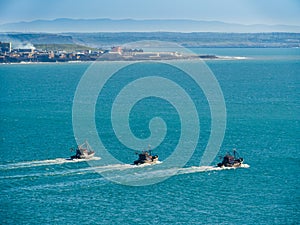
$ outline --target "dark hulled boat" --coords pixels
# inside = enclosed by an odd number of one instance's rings
[[[244,159],[238,156],[238,152],[237,154],[236,150],[233,150],[233,155],[232,155],[229,153],[228,153],[223,157],[223,161],[222,162],[217,164],[218,167],[241,167],[244,161]]]
[[[149,164],[153,164],[157,163],[158,159],[158,155],[153,155],[152,156],[151,151],[143,151],[143,152],[138,154],[139,156],[139,158],[138,159],[134,161],[134,165]]]
[[[76,153],[75,155],[71,156],[71,159],[89,159],[93,157],[94,157],[95,153],[95,152],[88,143],[86,140],[85,143],[81,144],[82,145],[77,146]]]

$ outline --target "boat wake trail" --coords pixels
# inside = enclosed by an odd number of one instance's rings
[[[158,177],[169,177],[169,175],[181,175],[195,173],[203,173],[211,171],[231,170],[240,169],[238,168],[222,168],[211,166],[201,166],[199,167],[195,166],[183,168],[172,168],[155,170],[153,165],[146,165],[138,166],[127,164],[113,164],[115,165],[110,165],[94,167],[77,168],[72,169],[68,168],[61,168],[60,170],[50,171],[40,170],[35,173],[18,174],[10,175],[0,176],[0,181],[5,182],[2,184],[7,184],[7,179],[20,179],[24,181],[24,178],[31,180],[30,185],[12,186],[7,185],[2,191],[7,192],[29,190],[40,190],[42,189],[55,190],[59,187],[64,188],[74,187],[74,185],[101,185],[105,184],[111,180],[118,180],[119,182],[132,183],[138,185],[145,180],[154,179]],[[49,185],[49,177],[60,177],[62,176],[76,176],[76,179],[64,179]],[[84,175],[96,173],[97,172],[107,172],[111,176],[106,178],[97,176],[96,177],[84,176]],[[46,161],[53,164],[58,161],[62,164],[64,159],[56,159],[54,160],[34,161],[36,165],[40,165]],[[32,182],[36,179],[43,179],[43,177],[47,177],[46,182],[41,184]],[[239,168],[248,168],[251,166],[244,164]]]
[[[117,180],[121,182],[123,181],[129,182],[142,181],[146,179],[153,179],[161,177],[168,177],[171,175],[177,175],[215,171],[238,169],[233,167],[223,167],[223,168],[212,166],[195,166],[183,168],[156,169],[154,165],[144,164],[139,166],[128,164],[112,164],[112,165],[84,167],[85,168],[62,168],[53,171],[43,170],[36,171],[35,173],[18,174],[10,175],[0,176],[0,180],[3,179],[21,179],[26,178],[39,177],[70,176],[75,176],[91,174],[96,173],[106,173],[106,177],[110,180]],[[74,160],[68,160],[60,158],[51,160],[46,160],[26,162],[15,163],[4,165],[0,165],[0,170],[6,170],[26,168],[42,166],[53,165],[68,163],[87,162],[85,161],[99,160],[99,157],[95,157],[90,159]],[[244,164],[239,168],[248,168],[251,166]]]
[[[209,172],[212,171],[230,170],[239,169],[234,167],[223,167],[223,168],[212,166],[201,166],[199,167],[195,166],[183,168],[159,168],[155,169],[155,165],[151,166],[144,167],[128,165],[113,165],[105,167],[102,166],[95,168],[95,172],[104,173],[106,178],[113,181],[117,183],[129,185],[135,185],[139,186],[144,184],[151,180],[155,180],[158,178],[167,178],[171,176],[175,176],[185,174]],[[249,168],[250,166],[244,163],[240,168]]]
[[[193,167],[179,168],[172,168],[160,170],[153,170],[154,173],[174,173],[179,175],[179,174],[200,173],[198,172],[216,171],[227,170],[238,169],[234,167],[226,167],[206,166],[202,166],[196,167],[198,166],[191,166]],[[152,171],[147,169],[149,169],[155,165],[153,165],[145,164],[137,166],[136,165],[126,164],[115,164],[113,165],[101,166],[95,167],[91,167],[87,170],[98,172],[113,171],[126,171],[131,172],[128,170],[134,170],[135,173],[136,171],[137,170],[147,173],[151,172]],[[248,168],[251,167],[247,164],[243,164],[238,168]],[[147,170],[143,170],[143,168],[146,168]],[[162,162],[157,162],[160,163]]]
[[[224,167],[206,166],[199,166],[201,167],[191,166],[193,167],[182,168],[178,169],[178,173],[177,174],[197,173],[202,172],[214,171],[227,170],[238,169],[234,167]],[[248,168],[251,167],[247,164],[243,164],[238,168]]]
[[[47,160],[30,161],[24,162],[20,162],[4,164],[0,165],[0,170],[7,170],[24,168],[33,167],[45,166],[52,165],[57,165],[67,163],[74,163],[91,161],[95,160],[99,160],[102,158],[98,157],[92,157],[94,158],[86,159],[75,159],[71,160],[69,159],[59,158]]]

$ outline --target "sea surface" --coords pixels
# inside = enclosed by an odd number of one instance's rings
[[[95,124],[99,137],[112,156],[117,159],[119,163],[111,164],[105,163],[105,156],[96,151],[95,158],[88,160],[65,160],[73,154],[70,150],[81,137],[74,135],[72,115],[74,97],[80,80],[91,65],[90,63],[18,64],[0,65],[0,224],[300,224],[300,86],[300,49],[233,49],[191,49],[197,53],[236,57],[225,60],[210,60],[204,61],[217,80],[223,94],[226,106],[226,130],[220,150],[210,165],[199,165],[211,132],[211,117],[209,104],[203,92],[197,89],[194,82],[181,72],[157,63],[138,63],[124,69],[114,76],[100,93],[95,106]],[[141,75],[148,76],[154,74],[172,80],[182,87],[195,103],[199,118],[199,124],[189,124],[188,130],[194,131],[195,127],[200,127],[199,138],[195,150],[184,166],[173,166],[166,169],[154,169],[164,164],[176,147],[182,137],[181,128],[181,115],[174,105],[165,100],[152,96],[136,103],[129,116],[130,127],[133,135],[141,139],[151,136],[149,121],[154,117],[161,117],[165,122],[167,132],[161,144],[153,149],[154,153],[159,155],[161,164],[141,167],[129,165],[137,158],[135,151],[120,141],[122,135],[115,134],[111,124],[111,105],[120,90]],[[245,167],[235,169],[220,169],[213,167],[222,159],[218,158],[234,148],[245,159]],[[154,180],[153,184],[149,185],[145,181],[130,184],[137,176]],[[92,103],[88,101],[81,104],[83,109]],[[86,96],[93,87],[86,85]],[[94,135],[91,130],[84,138]],[[179,149],[181,154],[185,155],[185,149]],[[182,96],[178,96],[174,101],[180,101]],[[118,183],[113,179],[119,175]],[[146,150],[149,146],[140,146]],[[178,92],[171,93],[176,97]],[[106,62],[110,64],[119,62]]]

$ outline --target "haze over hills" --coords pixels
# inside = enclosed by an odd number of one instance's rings
[[[300,48],[300,33],[249,33],[223,33],[201,32],[186,33],[176,32],[128,32],[114,33],[104,32],[82,33],[61,33],[57,34],[51,33],[13,33],[0,33],[0,41],[12,43],[13,48],[31,48],[38,45],[48,45],[53,47],[54,44],[65,45],[82,45],[97,48],[107,48],[120,45],[127,43],[147,40],[150,41],[163,41],[172,42],[187,47],[242,47],[246,48],[257,47],[261,48],[278,47],[290,48],[293,47]]]
[[[209,21],[183,20],[175,19],[177,20],[167,19],[144,20],[122,19],[118,20],[106,19],[74,19],[61,18],[53,20],[36,20],[28,22],[7,23],[0,25],[0,32],[24,32],[28,33],[35,32],[60,33],[65,32],[144,32],[155,32],[159,31],[168,32],[215,32],[238,33],[249,33],[272,32],[287,32],[300,33],[300,26],[282,25],[266,25],[262,24],[246,25],[230,23],[226,23],[218,21]]]

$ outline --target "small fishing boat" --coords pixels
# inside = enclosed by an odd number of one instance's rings
[[[72,161],[74,159],[89,159],[93,157],[94,157],[95,153],[95,152],[91,147],[87,141],[86,141],[82,144],[77,146],[76,150],[76,154],[72,156],[71,157]],[[73,147],[71,150],[72,151],[74,151]]]
[[[158,155],[153,155],[151,154],[151,150],[147,151],[143,151],[143,152],[138,154],[139,158],[138,159],[134,161],[134,165],[149,164],[154,164],[158,162]]]
[[[236,150],[233,150],[233,155],[232,155],[229,153],[228,153],[223,157],[223,161],[222,162],[217,164],[218,167],[241,167],[243,163],[244,159],[238,156],[238,154]]]

